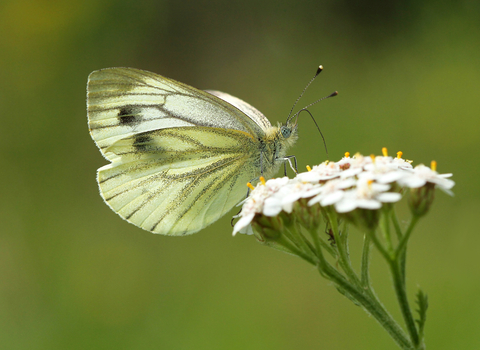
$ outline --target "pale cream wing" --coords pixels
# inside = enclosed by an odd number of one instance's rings
[[[221,99],[211,94],[150,72],[131,68],[108,68],[92,72],[89,77],[87,88],[87,105],[89,129],[92,137],[104,156],[109,160],[113,160],[116,156],[106,149],[118,140],[147,131],[179,127],[200,126],[215,127],[242,131],[261,138],[264,134],[263,126],[250,117],[246,118],[242,111]]]
[[[253,121],[258,125],[265,131],[272,126],[269,120],[257,109],[246,102],[236,97],[226,93],[218,91],[212,90],[207,90],[205,91],[216,96],[234,106],[244,113]]]
[[[198,231],[220,218],[242,199],[246,192],[246,183],[259,175],[259,161],[258,148],[252,135],[241,131],[218,128],[202,127],[181,127],[145,132],[124,138],[110,145],[104,152],[115,155],[113,163],[99,169],[98,180],[102,197],[115,212],[128,221],[146,230],[167,235],[179,235],[190,234]]]

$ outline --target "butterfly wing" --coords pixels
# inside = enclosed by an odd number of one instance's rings
[[[104,151],[117,140],[142,132],[166,128],[196,126],[215,127],[242,131],[260,137],[264,135],[264,128],[253,119],[247,118],[239,109],[207,92],[196,89],[187,85],[150,72],[131,68],[108,68],[92,72],[89,77],[87,88],[87,105],[89,129],[92,137],[103,154],[108,160],[112,160],[115,155]]]
[[[99,169],[98,180],[102,197],[111,208],[126,220],[146,230],[156,233],[172,235],[190,234],[200,230],[218,219],[231,209],[245,194],[245,184],[258,174],[257,166],[252,161],[256,156],[254,140],[239,131],[219,128],[201,127],[189,128],[181,127],[164,129],[141,133],[119,140],[107,148],[107,152],[115,154],[120,160]]]
[[[239,109],[241,111],[265,131],[272,126],[269,120],[259,111],[257,109],[246,102],[238,98],[223,92],[212,90],[206,90],[206,92],[216,96]]]
[[[113,162],[99,169],[97,177],[102,197],[111,208],[126,220],[148,231],[171,235],[177,235],[194,233],[215,221],[231,209],[245,195],[245,183],[259,176],[260,170],[258,139],[264,135],[262,127],[234,106],[210,94],[152,73],[126,68],[115,68],[93,72],[89,78],[87,103],[91,135],[106,158]]]

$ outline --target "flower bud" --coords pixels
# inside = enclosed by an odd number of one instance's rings
[[[285,225],[284,223],[285,215],[282,213],[276,216],[268,216],[261,214],[255,216],[251,223],[253,230],[261,242],[269,241],[278,239],[282,233],[284,229]]]
[[[409,192],[410,192],[408,198],[408,202],[410,209],[414,215],[419,217],[425,215],[428,211],[434,199],[435,189],[435,184],[428,182],[424,186],[417,188],[411,188]]]
[[[381,210],[375,210],[358,208],[353,211],[341,214],[340,217],[345,219],[359,229],[374,230],[378,225],[381,213]]]

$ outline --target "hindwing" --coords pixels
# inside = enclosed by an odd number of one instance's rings
[[[226,129],[203,127],[166,128],[165,129],[141,133],[119,140],[108,147],[105,151],[116,156],[113,163],[98,169],[98,181],[102,197],[115,212],[128,221],[146,230],[167,235],[178,235],[194,233],[215,221],[237,204],[245,194],[245,184],[259,175],[258,164],[258,152],[253,138],[244,132]]]

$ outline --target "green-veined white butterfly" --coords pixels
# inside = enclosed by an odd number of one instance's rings
[[[107,204],[124,219],[148,231],[168,235],[181,235],[194,233],[211,224],[229,211],[245,196],[247,183],[262,175],[267,179],[273,176],[287,159],[286,152],[297,140],[297,126],[292,117],[283,125],[273,126],[263,114],[247,103],[228,94],[217,91],[202,91],[171,79],[150,72],[129,68],[108,68],[95,71],[89,75],[87,87],[87,108],[90,133],[104,157],[112,163],[98,169],[97,178],[101,195]]]

